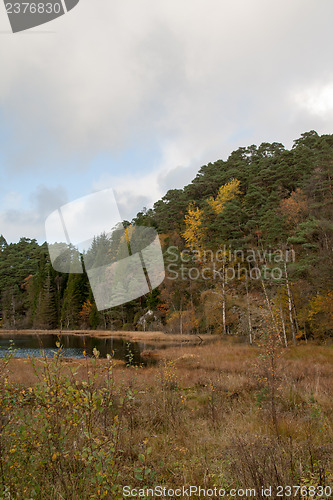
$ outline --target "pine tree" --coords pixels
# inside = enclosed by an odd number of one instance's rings
[[[38,308],[35,320],[35,326],[44,329],[53,329],[57,327],[57,312],[55,296],[55,290],[52,282],[51,281],[50,270],[48,269],[45,281],[44,281],[42,290],[40,291],[40,295],[38,304]]]
[[[80,313],[82,309],[82,306],[88,294],[87,291],[87,278],[85,274],[70,274],[68,279],[66,288],[64,293],[63,302],[61,313],[61,324],[63,328],[78,328],[80,321]]]

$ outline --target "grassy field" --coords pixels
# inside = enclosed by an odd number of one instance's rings
[[[125,498],[121,488],[128,486],[136,489],[127,498],[135,498],[145,488],[153,488],[159,485],[171,489],[198,485],[207,489],[223,489],[225,493],[214,498],[255,498],[243,490],[252,489],[256,498],[268,498],[262,492],[262,487],[273,489],[270,498],[289,498],[288,490],[277,489],[293,485],[303,487],[293,491],[292,498],[330,499],[329,486],[333,486],[333,347],[308,344],[282,349],[268,337],[255,347],[233,342],[220,341],[213,344],[160,350],[153,358],[155,364],[145,367],[126,366],[109,359],[66,361],[58,357],[52,360],[1,359],[0,498],[31,499],[62,499]],[[191,498],[208,498],[202,494],[193,494]]]

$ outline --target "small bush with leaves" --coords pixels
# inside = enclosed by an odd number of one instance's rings
[[[110,354],[105,365],[103,378],[97,376],[96,365],[99,352],[95,351],[93,360],[86,358],[86,376],[84,381],[78,382],[74,369],[66,375],[61,361],[62,351],[59,343],[58,350],[51,361],[45,357],[40,361],[32,359],[35,373],[38,380],[35,386],[24,389],[10,386],[5,375],[10,355],[1,360],[1,388],[0,415],[1,421],[0,446],[0,490],[2,494],[11,494],[10,498],[86,498],[89,490],[89,498],[120,498],[121,487],[117,482],[118,467],[121,460],[121,451],[118,445],[120,433],[124,430],[122,416],[127,397],[117,393],[113,378],[113,361]]]

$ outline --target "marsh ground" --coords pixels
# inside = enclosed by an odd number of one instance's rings
[[[2,485],[11,491],[13,498],[122,498],[121,488],[125,485],[140,488],[161,485],[173,488],[191,485],[224,488],[228,499],[232,489],[254,488],[257,498],[263,498],[260,488],[272,486],[272,498],[286,498],[277,496],[276,487],[289,485],[304,486],[305,497],[298,491],[294,498],[329,498],[319,487],[333,486],[333,347],[308,344],[282,349],[274,343],[264,342],[255,347],[233,342],[220,341],[213,344],[164,349],[154,354],[154,364],[144,367],[133,367],[111,360],[35,361],[35,369],[30,360],[11,359],[3,370],[2,401],[2,419],[4,423],[1,440]],[[27,442],[31,437],[34,428],[35,442],[28,446]],[[198,494],[191,498],[205,498]],[[231,498],[245,498],[241,495]]]

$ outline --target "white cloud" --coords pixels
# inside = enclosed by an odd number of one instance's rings
[[[327,117],[331,118],[333,123],[333,82],[317,85],[298,92],[294,96],[295,102],[302,108],[314,115],[325,118]]]
[[[0,234],[3,234],[7,241],[10,242],[18,241],[22,237],[36,238],[41,244],[45,239],[43,225],[37,213],[32,210],[20,210],[10,209],[0,213]]]
[[[93,184],[93,190],[98,191],[107,188],[112,188],[114,191],[116,200],[118,204],[120,214],[123,219],[131,220],[136,214],[140,210],[145,206],[150,207],[162,194],[158,184],[158,177],[155,172],[142,175],[139,174],[133,175],[114,176],[104,175]]]
[[[1,206],[7,210],[17,209],[21,205],[22,201],[22,195],[19,193],[15,191],[7,191],[9,192],[5,192],[3,197],[1,200]]]

